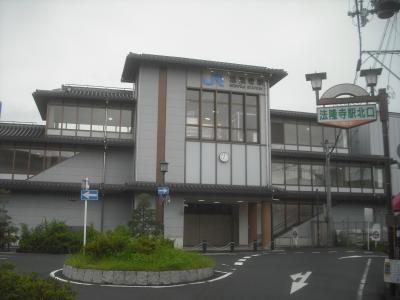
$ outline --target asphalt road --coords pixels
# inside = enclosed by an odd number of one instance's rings
[[[209,282],[172,287],[153,288],[145,287],[118,287],[94,285],[88,286],[73,284],[73,288],[78,292],[77,299],[111,299],[115,300],[136,299],[232,299],[299,299],[310,300],[314,299],[369,300],[375,300],[382,299],[383,289],[383,255],[379,253],[371,253],[341,249],[303,249],[286,251],[212,254],[216,261],[216,269],[220,271],[219,275],[225,274],[225,278]],[[35,271],[45,278],[51,272],[62,267],[64,255],[25,254],[15,253],[0,253],[0,261],[14,261],[19,272],[30,272]]]

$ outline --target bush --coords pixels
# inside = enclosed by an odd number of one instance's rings
[[[11,221],[11,217],[7,214],[7,210],[5,208],[5,201],[0,201],[0,250],[9,250],[11,244],[15,243],[18,239],[17,235],[18,229],[18,228],[13,225]],[[1,189],[0,190],[0,196],[7,193],[7,192]]]
[[[67,225],[63,222],[55,220],[48,222],[45,220],[40,224],[30,230],[26,224],[21,224],[21,234],[18,251],[25,252],[51,253],[55,254],[60,253],[76,253],[82,248],[83,235],[82,231],[78,232],[75,232],[69,229]],[[97,234],[92,226],[88,228],[87,235],[88,240],[94,239]]]
[[[15,266],[7,262],[0,265],[0,296],[2,300],[55,300],[53,299],[62,300],[74,300],[76,293],[71,288],[69,284],[61,283],[54,279],[47,279],[47,280],[39,278],[36,274],[26,275],[22,275],[18,274],[13,271],[14,267]]]
[[[116,230],[117,231],[111,232],[101,233],[96,236],[93,240],[87,243],[85,249],[85,253],[94,257],[95,258],[99,258],[115,254],[124,251],[128,248],[130,240],[130,236],[125,234],[125,232]]]

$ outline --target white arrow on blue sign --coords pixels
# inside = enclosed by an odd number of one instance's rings
[[[98,190],[81,190],[81,200],[98,200]]]
[[[168,196],[169,194],[169,187],[165,186],[159,186],[161,187],[157,187],[157,192],[158,196]]]

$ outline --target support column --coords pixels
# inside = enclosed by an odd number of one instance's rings
[[[249,235],[248,233],[249,239],[249,243],[251,243],[255,240],[257,240],[257,203],[249,203],[248,206],[248,217]]]
[[[261,221],[262,241],[262,245],[263,249],[266,249],[271,247],[271,212],[271,203],[270,203],[263,201],[261,207]]]
[[[238,209],[239,227],[238,231],[239,239],[238,238],[239,245],[248,245],[249,235],[248,236],[249,231],[248,210],[248,205],[245,203],[243,203],[239,205]]]

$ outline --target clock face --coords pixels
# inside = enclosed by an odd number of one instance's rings
[[[225,163],[229,161],[229,154],[226,152],[220,152],[218,156],[220,161]]]

